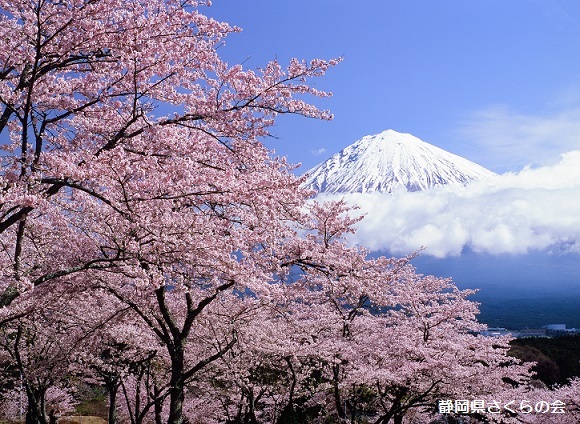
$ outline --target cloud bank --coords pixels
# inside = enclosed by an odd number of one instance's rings
[[[392,194],[348,194],[340,196],[320,195],[320,200],[343,198],[349,203],[360,207],[355,213],[362,213],[366,215],[352,241],[368,247],[374,251],[387,251],[393,254],[406,254],[423,246],[427,249],[421,254],[442,257],[459,255],[465,248],[491,254],[520,254],[548,248],[580,253],[580,151],[573,151],[560,156],[560,161],[554,165],[537,168],[526,168],[518,173],[507,173],[488,183],[473,183],[465,187],[446,186],[421,192],[396,192]]]

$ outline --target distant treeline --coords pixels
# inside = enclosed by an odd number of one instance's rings
[[[538,362],[534,369],[537,374],[537,378],[549,386],[557,384],[564,384],[569,379],[575,376],[580,376],[580,335],[575,335],[550,338],[525,338],[515,339],[510,343],[512,347],[508,354],[527,362]]]

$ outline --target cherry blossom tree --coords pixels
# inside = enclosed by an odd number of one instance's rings
[[[475,334],[484,327],[476,321],[477,305],[466,298],[474,292],[470,290],[461,291],[448,279],[418,275],[408,261],[413,257],[398,259],[379,258],[369,259],[366,251],[346,245],[344,237],[356,220],[343,216],[347,209],[342,202],[313,205],[307,240],[301,244],[294,263],[304,270],[298,281],[288,286],[294,300],[288,315],[304,325],[310,324],[304,344],[315,346],[321,370],[325,373],[324,380],[332,387],[325,392],[330,396],[322,401],[329,414],[344,420],[348,415],[367,412],[377,416],[376,423],[399,422],[414,409],[432,409],[438,399],[445,397],[457,398],[469,394],[475,397],[489,396],[497,391],[525,382],[530,376],[529,367],[507,357],[507,340],[484,338]]]
[[[199,10],[206,2],[175,0],[124,1],[120,0],[0,0],[0,136],[4,138],[0,177],[0,329],[4,332],[3,347],[24,374],[29,395],[29,423],[45,423],[42,398],[59,377],[55,365],[109,386],[112,423],[119,388],[125,397],[124,411],[133,423],[151,420],[180,424],[186,416],[206,422],[273,422],[297,418],[343,421],[360,410],[378,415],[377,422],[400,421],[444,395],[486,394],[503,384],[501,379],[524,380],[528,369],[506,364],[505,345],[476,337],[476,306],[448,280],[417,275],[408,258],[369,258],[366,249],[347,245],[346,238],[360,219],[350,217],[344,202],[314,203],[284,159],[274,157],[261,142],[280,113],[327,119],[331,116],[305,102],[305,96],[326,97],[310,83],[339,60],[290,61],[286,67],[274,60],[256,71],[225,63],[217,53],[226,36],[239,29],[204,16]],[[71,354],[70,346],[81,340],[91,349]],[[49,342],[51,355],[38,354]]]
[[[378,415],[377,423],[403,423],[403,417],[414,409],[432,410],[438,399],[462,399],[468,396],[475,399],[488,398],[501,388],[508,388],[514,383],[524,383],[529,377],[529,368],[507,358],[508,340],[493,339],[475,335],[481,327],[474,318],[477,306],[465,298],[470,291],[461,292],[446,279],[417,276],[397,289],[396,297],[398,304],[382,317],[364,316],[352,327],[358,355],[349,359],[344,385],[349,397],[356,401],[357,390],[366,389],[367,406]]]
[[[39,290],[38,295],[43,295],[24,316],[19,316],[0,328],[0,347],[9,357],[13,368],[17,370],[20,381],[20,390],[25,400],[23,406],[26,411],[26,422],[46,422],[46,411],[58,403],[61,407],[70,400],[70,384],[67,371],[72,359],[72,354],[81,335],[67,305],[67,294],[62,290]],[[69,389],[69,393],[67,397],[62,389]],[[74,307],[75,312],[80,310]]]
[[[340,202],[311,206],[312,213],[300,229],[306,232],[305,240],[290,247],[292,261],[285,264],[286,272],[277,275],[285,284],[275,286],[267,295],[268,303],[261,305],[262,296],[245,298],[245,314],[239,314],[236,327],[237,343],[206,369],[203,375],[192,380],[192,386],[207,393],[212,402],[204,409],[196,398],[185,399],[192,421],[202,417],[208,422],[284,422],[291,417],[303,421],[356,419],[357,414],[366,414],[381,423],[402,421],[408,415],[427,420],[434,416],[434,406],[441,397],[486,397],[529,378],[529,367],[519,365],[507,356],[507,341],[475,336],[482,326],[476,322],[477,305],[466,299],[473,291],[460,291],[447,279],[417,275],[408,259],[368,258],[364,250],[347,246],[343,236],[356,221],[345,216],[346,206]]]
[[[216,48],[234,28],[204,16],[196,10],[204,2],[161,1],[129,3],[116,0],[51,2],[1,1],[0,103],[2,107],[0,133],[11,138],[4,147],[0,225],[5,253],[2,304],[6,305],[29,286],[38,286],[46,281],[89,270],[111,268],[135,257],[125,239],[121,245],[102,245],[91,237],[82,244],[82,229],[74,226],[80,204],[85,221],[93,214],[105,214],[99,222],[116,235],[134,233],[133,242],[143,236],[136,230],[146,223],[160,228],[175,218],[170,213],[186,209],[205,208],[187,223],[196,226],[201,215],[222,215],[224,206],[244,201],[247,208],[269,206],[259,202],[267,199],[273,186],[289,183],[284,162],[269,160],[257,137],[265,136],[277,113],[293,113],[322,118],[330,117],[293,95],[327,95],[306,84],[306,78],[321,75],[334,61],[315,60],[309,63],[292,60],[285,71],[275,60],[258,71],[245,70],[239,65],[229,66],[219,59]],[[46,244],[57,242],[59,246],[51,245],[53,255],[50,261],[37,260],[46,253]],[[29,238],[46,237],[41,246],[30,246]],[[143,213],[156,204],[156,217]],[[263,190],[255,191],[272,177]],[[91,236],[105,229],[94,228]],[[251,191],[258,199],[247,199]],[[239,189],[249,183],[246,191]]]
[[[193,397],[186,398],[188,419],[221,422],[226,421],[239,423],[284,422],[294,416],[295,421],[305,421],[318,415],[318,405],[314,403],[310,409],[306,404],[318,394],[328,389],[329,385],[316,380],[324,366],[322,356],[321,345],[312,344],[312,317],[298,308],[289,309],[281,301],[274,304],[262,304],[260,299],[246,298],[243,303],[244,314],[239,316],[236,329],[237,343],[192,383],[206,393],[206,404],[203,408]],[[327,341],[321,338],[322,344]]]
[[[86,313],[75,321],[82,331],[82,343],[78,343],[73,355],[73,360],[68,372],[89,385],[97,385],[105,388],[108,396],[108,422],[112,424],[117,422],[119,408],[123,411],[126,404],[122,397],[140,398],[127,388],[135,375],[150,375],[151,364],[156,361],[163,361],[163,347],[150,332],[143,328],[143,322],[131,310],[104,291],[91,290],[91,299],[75,299],[74,307],[78,312],[81,301],[85,301]],[[142,408],[138,404],[139,414],[144,416],[153,405],[149,405]],[[94,309],[95,305],[100,306],[95,313]]]
[[[52,386],[46,390],[45,397],[45,401],[50,413],[50,410],[60,415],[74,412],[76,404],[77,403],[70,389],[66,390],[56,386]],[[0,399],[0,417],[4,419],[17,421],[22,419],[21,411],[26,409],[24,397],[18,387],[8,392],[3,393]]]
[[[306,196],[284,160],[273,159],[257,138],[266,136],[276,114],[290,113],[319,118],[331,117],[302,101],[302,95],[327,96],[306,83],[308,78],[321,75],[337,61],[291,61],[285,69],[275,60],[256,72],[225,64],[218,56],[217,47],[234,28],[198,13],[203,2],[164,1],[126,2],[117,0],[52,2],[0,1],[0,51],[0,134],[10,136],[2,159],[0,227],[3,249],[0,305],[7,316],[16,297],[48,283],[83,286],[92,281],[131,307],[164,344],[173,364],[169,389],[170,405],[169,422],[180,423],[184,386],[190,376],[225,353],[236,342],[233,332],[218,346],[203,346],[196,362],[188,368],[184,367],[187,341],[208,306],[233,289],[258,293],[269,286],[285,238],[296,237],[290,224]],[[148,298],[142,305],[134,300],[131,290]]]

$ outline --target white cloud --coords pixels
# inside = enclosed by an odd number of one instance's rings
[[[320,149],[312,150],[311,152],[313,155],[318,156],[323,154],[327,151],[326,150],[325,148],[318,148]]]
[[[458,129],[454,131],[454,135],[459,138],[464,146],[472,146],[473,150],[466,155],[470,159],[495,171],[516,170],[527,164],[537,165],[556,162],[561,152],[580,149],[580,107],[574,94],[574,99],[561,97],[553,103],[557,108],[546,114],[541,115],[527,114],[516,111],[504,105],[494,105],[473,113],[466,117]]]
[[[408,253],[425,245],[424,254],[439,257],[459,255],[466,246],[475,251],[493,254],[516,254],[556,246],[580,253],[580,150],[562,154],[560,161],[553,165],[539,168],[526,168],[518,173],[510,173],[499,176],[492,184],[474,183],[466,187],[442,187],[420,192],[397,192],[393,194],[350,194],[342,196],[350,203],[358,205],[361,209],[355,212],[367,214],[352,241],[376,250],[385,250],[395,254]]]

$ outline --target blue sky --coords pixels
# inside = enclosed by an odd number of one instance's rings
[[[353,2],[324,0],[281,2],[266,0],[227,1],[215,0],[210,8],[203,8],[204,13],[242,28],[243,32],[229,36],[221,54],[231,63],[245,62],[247,67],[259,67],[274,58],[285,64],[292,56],[305,59],[343,57],[344,61],[316,83],[317,87],[333,91],[334,97],[316,103],[333,111],[335,118],[331,123],[283,116],[272,131],[280,139],[270,145],[293,162],[301,162],[305,171],[363,136],[380,132],[388,128],[411,133],[426,141],[472,160],[497,172],[518,171],[527,165],[554,164],[561,153],[580,148],[580,2],[548,0],[484,0],[406,1],[372,0]]]

